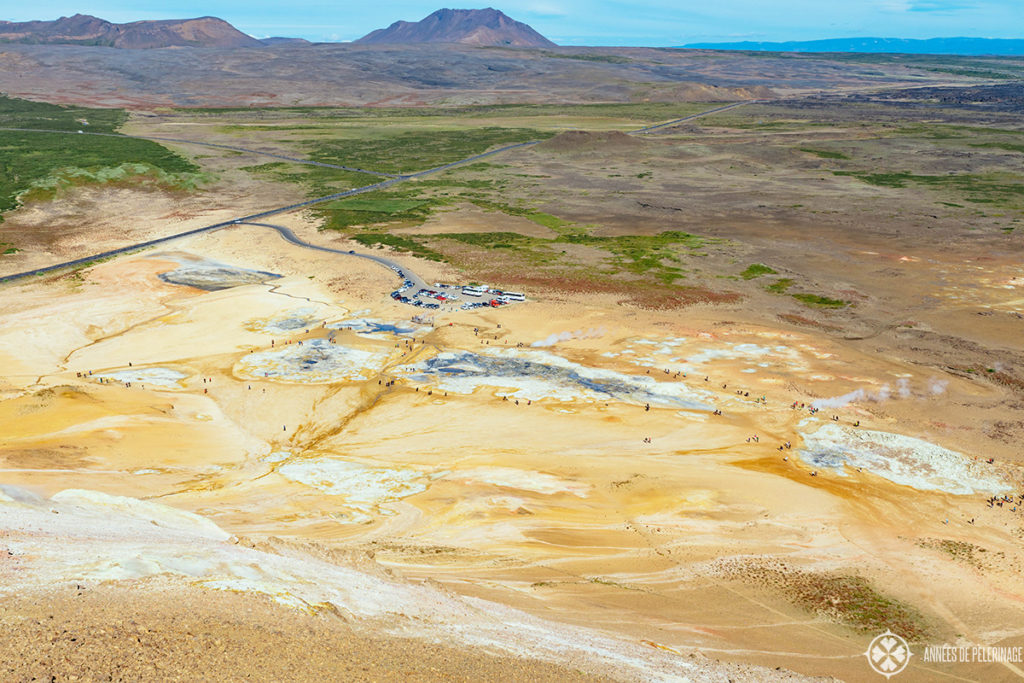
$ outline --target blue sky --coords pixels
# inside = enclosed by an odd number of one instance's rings
[[[492,4],[515,19],[526,22],[557,43],[567,45],[618,45],[669,46],[695,42],[754,40],[778,41],[863,36],[914,38],[962,36],[1002,38],[1024,38],[1024,0],[564,0],[509,0]],[[349,41],[400,19],[417,21],[451,0],[401,0],[378,4],[345,0],[195,0],[49,0],[40,6],[6,1],[0,19],[18,21],[55,18],[81,12],[118,22],[214,15],[259,38],[274,35],[297,36],[316,41]],[[468,8],[487,6],[459,3],[449,6]]]

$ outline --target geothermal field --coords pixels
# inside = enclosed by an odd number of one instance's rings
[[[1019,115],[999,107],[876,98],[852,70],[843,89],[826,91],[797,73],[769,101],[717,94],[721,102],[422,106],[413,110],[312,107],[193,109],[144,106],[119,118],[108,148],[76,151],[114,156],[82,171],[60,157],[2,216],[0,276],[24,274],[0,285],[0,678],[64,677],[184,680],[199,666],[211,679],[306,680],[876,680],[864,652],[887,629],[907,639],[914,654],[901,680],[1015,680],[1024,670],[1012,661],[942,662],[925,657],[927,646],[1019,648],[1024,642],[1024,289]],[[71,116],[64,145],[91,145],[74,131],[113,112],[6,98],[4,126],[52,129]],[[261,218],[252,215],[534,139],[541,141],[446,170]],[[764,88],[772,58],[743,58],[749,83]],[[59,133],[18,133],[9,145],[40,145]],[[913,77],[903,64],[887,75],[890,93]],[[389,174],[302,165],[297,158]],[[634,135],[638,129],[691,115],[698,117]],[[469,285],[492,287],[482,297],[462,292]]]

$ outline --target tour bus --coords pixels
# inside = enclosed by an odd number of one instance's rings
[[[462,289],[463,294],[470,296],[478,297],[483,295],[484,293],[488,291],[488,288],[484,286],[467,286]]]
[[[525,301],[525,296],[523,293],[511,292],[502,292],[502,296],[510,301],[518,301],[520,302]]]

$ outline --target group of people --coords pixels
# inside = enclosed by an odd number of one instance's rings
[[[989,508],[1000,507],[998,508],[1008,507],[1011,512],[1016,512],[1019,510],[1024,510],[1024,492],[1016,497],[1006,494],[1000,496],[994,495],[986,501]]]

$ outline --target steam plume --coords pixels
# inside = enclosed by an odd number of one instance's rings
[[[861,388],[840,396],[815,400],[811,403],[812,407],[819,409],[826,408],[841,408],[853,402],[883,402],[893,397],[893,391],[889,385],[883,385],[876,391]],[[930,378],[927,384],[927,394],[918,394],[919,397],[936,396],[944,394],[949,381],[944,379]],[[909,399],[915,396],[908,379],[902,378],[897,381],[895,393],[898,399]]]
[[[532,343],[530,347],[549,347],[561,342],[568,341],[574,339],[582,339],[599,337],[604,335],[605,331],[603,328],[594,328],[586,330],[567,331],[559,333],[553,333],[544,339]]]

